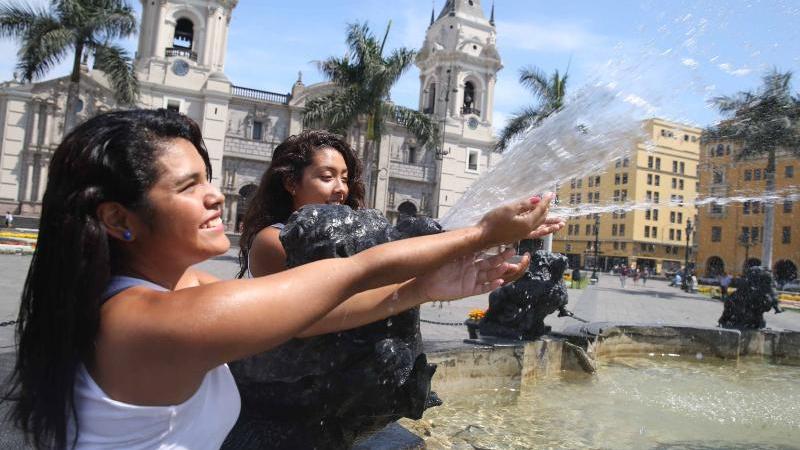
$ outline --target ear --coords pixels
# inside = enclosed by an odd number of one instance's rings
[[[295,194],[297,189],[297,184],[295,180],[290,177],[284,178],[283,185],[283,186],[286,191],[287,191],[293,198]]]
[[[96,215],[98,219],[104,227],[108,235],[112,237],[125,242],[129,242],[135,239],[136,234],[134,227],[133,213],[121,204],[117,202],[101,202],[96,209]]]

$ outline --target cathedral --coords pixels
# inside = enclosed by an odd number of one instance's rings
[[[280,93],[237,85],[224,74],[229,26],[238,0],[142,0],[142,17],[134,65],[140,86],[139,108],[168,108],[186,114],[200,124],[212,162],[213,180],[226,196],[223,219],[229,231],[237,231],[248,202],[269,163],[273,149],[287,137],[303,130],[303,111],[306,100],[328,93],[335,87],[326,82],[305,86],[300,75],[288,93]],[[430,23],[415,62],[420,71],[419,110],[430,115],[440,126],[441,141],[432,148],[419,144],[402,126],[390,124],[385,128],[373,167],[365,167],[369,180],[369,206],[383,211],[391,220],[402,214],[442,217],[466,189],[501,156],[493,150],[492,112],[496,73],[503,67],[495,43],[494,9],[487,20],[479,0],[447,0],[438,17],[432,12]],[[15,80],[0,84],[0,210],[24,216],[39,216],[50,156],[63,137],[68,77],[33,83],[21,83]],[[76,106],[79,121],[117,107],[104,72],[82,68],[80,98]],[[367,128],[355,125],[346,137],[362,157]]]

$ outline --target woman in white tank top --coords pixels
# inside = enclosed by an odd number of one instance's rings
[[[219,447],[239,410],[239,400],[225,363],[270,349],[313,327],[357,326],[417,305],[420,301],[450,299],[488,291],[502,282],[499,275],[508,270],[507,254],[474,264],[471,256],[480,249],[554,231],[564,223],[546,217],[549,198],[522,201],[492,210],[474,227],[382,245],[348,258],[320,261],[267,277],[222,282],[192,269],[193,265],[227,251],[229,244],[222,221],[223,196],[211,181],[211,164],[197,124],[184,116],[167,110],[132,110],[98,115],[73,129],[53,153],[42,209],[39,237],[20,303],[17,361],[5,399],[14,399],[11,416],[37,447],[109,449],[131,448],[208,449]],[[363,292],[403,281],[389,299]],[[435,272],[441,276],[414,279],[418,274]]]

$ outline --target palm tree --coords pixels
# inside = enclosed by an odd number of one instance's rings
[[[420,145],[427,144],[430,148],[437,142],[438,128],[428,116],[418,111],[393,104],[389,99],[390,90],[398,80],[412,65],[416,52],[405,48],[396,49],[384,57],[384,48],[391,25],[390,21],[382,41],[377,40],[366,23],[348,24],[346,40],[348,51],[344,57],[331,57],[316,64],[328,80],[334,83],[336,89],[327,95],[309,100],[305,107],[304,121],[308,125],[323,126],[337,133],[344,134],[352,127],[365,122],[367,127],[367,139],[369,143],[366,150],[365,166],[369,191],[374,193],[376,179],[374,166],[378,158],[382,134],[387,122],[391,121],[404,127],[416,137]]]
[[[769,196],[775,193],[775,179],[776,153],[780,148],[800,156],[800,96],[792,96],[790,91],[792,72],[782,73],[774,70],[763,77],[763,84],[757,92],[740,92],[732,96],[721,96],[711,100],[715,106],[727,119],[703,131],[702,142],[725,140],[734,140],[742,143],[742,149],[735,154],[737,160],[768,157],[765,175],[766,184],[765,195]],[[772,264],[773,230],[774,222],[774,204],[767,201],[765,209],[762,256],[762,266],[769,269]]]
[[[527,129],[532,125],[536,125],[547,117],[560,109],[563,105],[568,77],[568,68],[562,76],[557,70],[548,78],[542,70],[536,67],[530,66],[520,69],[519,83],[531,91],[539,103],[534,106],[527,106],[513,116],[501,132],[498,141],[495,146],[495,151],[502,151],[507,148],[512,139]]]
[[[52,0],[49,8],[33,6],[25,3],[20,4],[0,3],[0,36],[16,38],[20,42],[17,69],[23,80],[29,82],[42,77],[55,65],[59,63],[72,51],[73,55],[72,71],[70,75],[65,118],[65,131],[75,126],[79,89],[81,64],[91,55],[94,60],[94,67],[105,72],[111,83],[116,100],[123,105],[133,104],[138,94],[138,86],[131,59],[123,48],[110,41],[131,36],[135,33],[137,23],[132,7],[124,0]]]

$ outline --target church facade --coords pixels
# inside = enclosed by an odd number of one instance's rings
[[[229,25],[238,0],[142,0],[142,19],[134,67],[140,84],[139,107],[173,109],[193,118],[201,127],[211,159],[214,180],[226,197],[223,219],[229,232],[237,230],[248,201],[270,161],[273,149],[284,139],[303,130],[303,109],[306,101],[334,89],[328,82],[305,86],[300,76],[288,92],[278,93],[233,84],[224,73]],[[419,143],[402,127],[392,124],[386,127],[373,167],[364,167],[376,181],[370,184],[370,206],[383,211],[391,220],[401,214],[417,214],[441,218],[473,181],[490,167],[500,155],[493,152],[492,113],[496,74],[502,67],[495,43],[496,33],[492,17],[487,21],[479,0],[448,0],[437,18],[433,15],[416,63],[420,70],[419,109],[435,118],[440,127],[442,139],[433,149]],[[36,217],[40,212],[50,156],[63,137],[68,77],[33,83],[7,82],[0,84],[0,210]],[[111,87],[102,71],[83,68],[77,113],[79,121],[115,108]],[[357,125],[352,128],[346,138],[363,157],[367,127]]]

